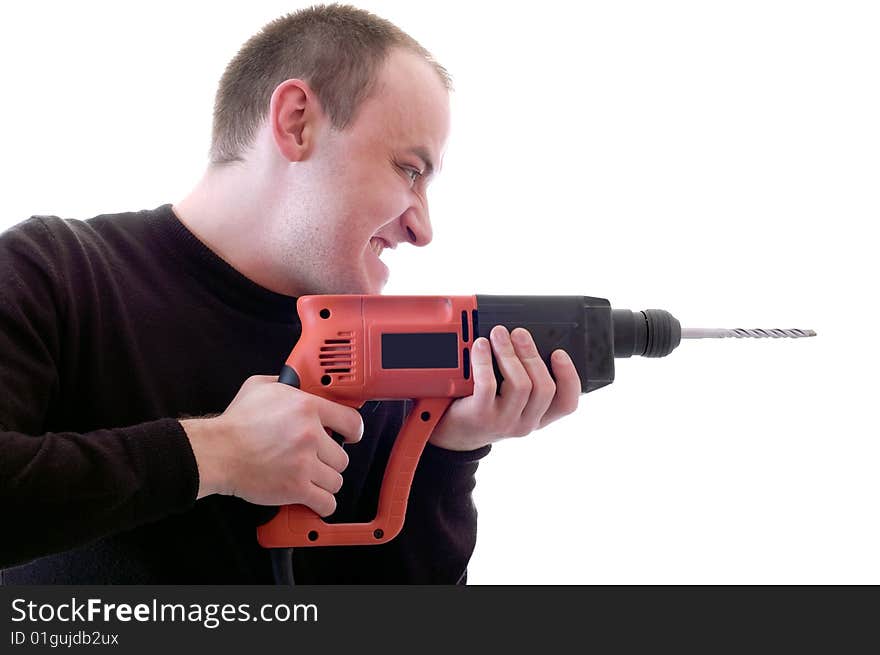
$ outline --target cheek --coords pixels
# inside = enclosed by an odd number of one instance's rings
[[[332,183],[325,191],[329,217],[333,223],[337,239],[341,238],[347,241],[353,237],[363,244],[377,231],[403,214],[409,206],[412,194],[402,177],[383,159],[371,158],[351,152],[344,165],[336,168]]]
[[[409,207],[408,194],[401,193],[399,189],[374,187],[359,194],[355,194],[351,197],[350,211],[347,212],[349,219],[343,228],[347,227],[350,232],[359,234],[364,241],[381,229],[398,219]]]

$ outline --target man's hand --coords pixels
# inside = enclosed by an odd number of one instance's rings
[[[336,510],[335,493],[342,489],[342,473],[349,463],[348,454],[325,432],[325,426],[344,436],[347,443],[359,442],[364,428],[360,414],[354,409],[277,382],[277,376],[252,376],[246,380],[224,413],[216,417],[181,421],[193,448],[200,475],[198,498],[215,493],[237,496],[255,504],[268,505],[303,504],[325,518]]]
[[[524,436],[576,410],[581,390],[581,383],[575,366],[564,350],[553,351],[551,359],[555,383],[539,354],[530,333],[522,328],[515,328],[511,335],[504,326],[495,326],[490,333],[491,345],[503,378],[500,394],[496,395],[497,385],[492,365],[489,341],[484,338],[477,339],[473,344],[471,362],[474,385],[473,395],[459,399],[452,403],[433,432],[429,442],[438,447],[459,451],[472,450],[505,438]]]

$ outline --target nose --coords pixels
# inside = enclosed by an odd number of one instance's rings
[[[427,204],[416,207],[412,207],[405,212],[401,218],[403,230],[411,244],[418,246],[426,246],[432,241],[433,235]]]

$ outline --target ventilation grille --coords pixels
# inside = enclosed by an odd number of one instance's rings
[[[353,373],[354,363],[353,332],[338,332],[337,338],[325,339],[320,349],[319,357],[320,365],[324,374],[331,374],[335,377],[337,382],[354,381]]]

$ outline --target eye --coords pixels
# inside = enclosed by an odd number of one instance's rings
[[[423,174],[423,172],[417,169],[410,166],[401,166],[401,168],[409,179],[411,184],[415,184],[418,180]]]

